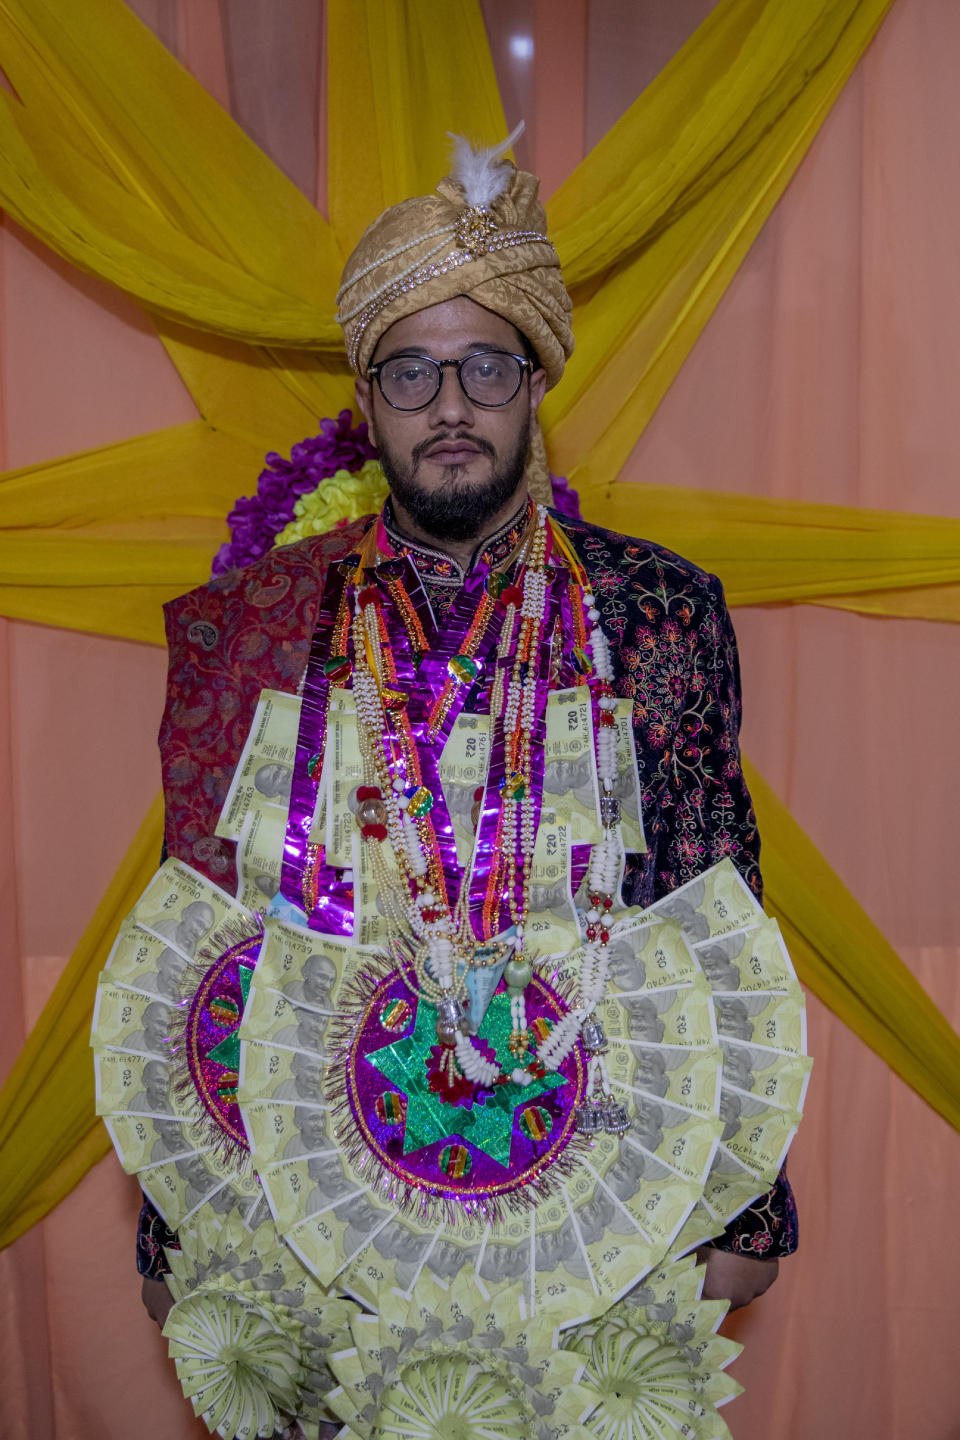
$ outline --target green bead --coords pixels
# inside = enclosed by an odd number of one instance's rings
[[[532,967],[529,961],[519,959],[510,959],[504,967],[503,977],[510,993],[521,993],[532,980]]]

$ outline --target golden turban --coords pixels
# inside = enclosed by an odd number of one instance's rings
[[[365,231],[346,264],[337,303],[349,361],[356,374],[365,375],[380,337],[392,323],[414,312],[458,296],[467,297],[511,322],[530,341],[546,373],[548,387],[557,383],[574,345],[570,324],[571,305],[555,251],[546,234],[546,216],[538,198],[538,179],[501,159],[514,135],[502,147],[476,151],[456,137],[453,174],[441,181],[435,194],[413,198],[389,208]]]

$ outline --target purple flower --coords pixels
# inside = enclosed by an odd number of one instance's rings
[[[551,474],[550,478],[553,497],[553,508],[567,517],[576,520],[582,520],[578,492],[570,486],[567,478]]]
[[[300,496],[314,491],[320,483],[340,469],[358,471],[366,461],[376,458],[377,452],[368,439],[366,422],[353,427],[350,409],[343,409],[336,419],[323,419],[320,434],[293,445],[289,461],[274,452],[267,454],[254,496],[239,498],[228,516],[231,538],[218,551],[211,568],[214,576],[251,564],[270,550],[277,535],[294,517],[294,505]]]

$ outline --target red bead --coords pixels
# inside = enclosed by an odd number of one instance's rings
[[[601,943],[605,944],[608,943],[610,936],[609,931],[604,929],[600,931],[600,937]]]
[[[522,607],[523,597],[522,589],[515,585],[509,585],[500,594],[498,603],[505,608],[511,604],[518,608]]]
[[[593,908],[595,908],[601,905],[603,897],[598,893],[591,893],[589,896],[590,903]]]
[[[616,722],[613,712],[606,710],[601,710],[599,716],[600,726],[611,727],[615,726]]]
[[[373,839],[379,841],[385,840],[387,836],[387,829],[385,825],[379,824],[371,824],[362,827],[361,834],[364,839]]]
[[[613,897],[608,895],[603,897],[603,901],[602,902],[604,910],[610,910],[613,905]]]
[[[379,800],[383,798],[381,788],[374,786],[361,786],[357,788],[356,797],[358,803],[368,800]]]
[[[595,940],[597,936],[597,928],[593,925],[588,925],[586,929],[586,938],[591,941]]]

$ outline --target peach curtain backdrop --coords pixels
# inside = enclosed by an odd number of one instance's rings
[[[960,11],[953,0],[899,0],[630,459],[624,479],[960,517],[953,479],[960,468],[952,349],[960,324],[955,244],[960,206],[952,176],[960,135],[955,76],[960,46]],[[747,1347],[734,1372],[747,1389],[725,1414],[737,1440],[958,1440],[960,1429],[954,1379],[954,1198],[960,1187],[960,1138],[820,1004],[810,1001],[810,1043],[817,1060],[806,1117],[790,1163],[801,1211],[801,1249],[768,1296],[726,1326]],[[789,606],[737,611],[745,691],[745,744],[753,759],[954,1025],[960,1024],[960,923],[947,864],[960,789],[953,748],[960,697],[960,627]],[[163,692],[164,656],[153,648],[0,620],[0,792],[12,798],[0,816],[0,861],[7,903],[0,914],[5,1013],[0,1064],[6,1073],[160,783],[154,741]],[[8,1438],[168,1440],[207,1434],[181,1397],[161,1338],[140,1307],[132,1251],[138,1188],[108,1156],[49,1218],[0,1255],[0,1434]],[[195,418],[194,405],[143,316],[128,299],[68,267],[7,222],[0,233],[3,374],[0,386],[0,468],[22,465]],[[548,195],[710,11],[711,0],[486,0],[484,11],[508,119],[528,118],[518,159],[540,171]],[[304,0],[136,0],[135,9],[316,205],[325,209],[323,3]],[[237,475],[237,494],[251,491],[256,476]]]

